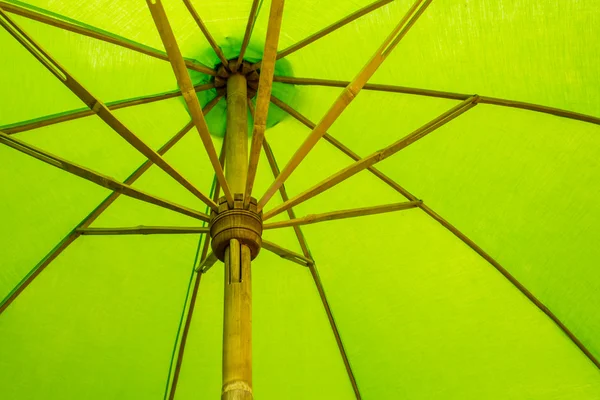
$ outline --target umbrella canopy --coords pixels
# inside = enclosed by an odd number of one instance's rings
[[[284,1],[143,1],[0,0],[0,73],[0,183],[0,388],[5,399],[216,399],[221,393],[224,291],[223,265],[209,250],[210,209],[250,203],[250,193],[263,211],[262,251],[252,262],[252,387],[257,399],[600,399],[600,81],[600,9],[592,2],[561,0],[541,2],[420,0]],[[248,132],[249,168],[243,191],[232,190],[224,137],[232,122],[230,77],[242,72],[249,98]]]

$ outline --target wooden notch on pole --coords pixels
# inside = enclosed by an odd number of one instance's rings
[[[343,91],[311,133],[291,158],[278,176],[259,201],[259,211],[262,210],[279,188],[293,172],[331,126],[358,94],[366,83],[376,71],[387,57],[391,51],[405,35],[431,2],[431,0],[417,0],[402,19],[392,32],[381,45],[369,61]]]
[[[384,205],[360,208],[336,211],[325,213],[308,215],[304,217],[267,224],[264,225],[263,229],[273,229],[311,224],[326,221],[358,217],[392,212],[414,208],[419,206],[422,203],[419,201],[410,201]]]
[[[253,113],[254,117],[251,146],[250,150],[245,189],[244,202],[245,208],[249,205],[258,165],[265,131],[272,87],[272,82],[274,71],[284,6],[284,0],[272,0],[263,57],[263,61],[259,81],[258,92],[256,102],[256,107]]]
[[[58,28],[119,46],[161,60],[168,61],[168,55],[157,49],[105,32],[96,30],[45,14],[23,6],[4,1],[0,1],[0,8],[8,12]],[[212,69],[198,63],[193,60],[185,60],[186,68],[193,70],[212,76],[216,76],[216,72]]]
[[[317,32],[277,53],[277,60],[287,56],[301,49],[348,24],[393,1],[394,0],[378,0],[356,11],[351,14]],[[262,65],[262,60],[250,66],[254,70],[259,69]]]
[[[185,65],[184,60],[165,12],[161,0],[146,0],[156,26],[162,41],[167,51],[172,68],[195,125],[205,148],[220,185],[229,204],[233,207],[233,197],[228,185],[222,168],[219,163],[218,156],[214,147],[210,133],[199,102],[194,90],[192,82]],[[212,210],[216,210],[216,204],[209,199]]]
[[[359,160],[304,192],[264,214],[263,220],[267,220],[291,207],[295,206],[331,188],[361,171],[387,158],[439,128],[473,107],[477,104],[478,96],[475,95],[459,104],[411,133],[403,138],[387,147]]]

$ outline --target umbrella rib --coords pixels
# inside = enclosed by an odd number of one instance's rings
[[[233,197],[228,185],[216,151],[214,147],[210,133],[191,80],[187,70],[180,50],[162,4],[161,0],[146,0],[148,6],[162,41],[167,51],[172,68],[197,130],[199,134],[221,187],[230,207],[233,207]],[[212,209],[216,211],[216,204],[210,199],[208,199]]]
[[[213,266],[218,260],[217,256],[211,251],[204,257],[195,269],[195,271],[204,274],[213,267]]]
[[[336,323],[325,293],[324,288],[315,264],[313,263],[308,266],[320,296],[322,303],[324,307],[337,344],[340,352],[354,392],[357,400],[361,400],[361,395],[353,372],[348,358]]]
[[[41,63],[108,125],[124,139],[146,157],[151,160],[159,167],[189,191],[212,208],[216,208],[216,204],[212,201],[187,180],[157,153],[132,132],[96,97],[87,90],[46,52],[24,31],[0,9],[0,24],[24,47]]]
[[[277,190],[293,172],[327,131],[353,100],[387,57],[393,49],[406,34],[430,4],[432,0],[417,0],[386,39],[348,86],[344,89],[339,97],[331,106],[319,123],[291,158],[280,174],[258,202],[258,210],[262,210]]]
[[[18,139],[7,135],[0,131],[0,142],[6,145],[53,166],[85,179],[98,185],[133,198],[152,204],[157,205],[202,221],[209,221],[209,216],[203,213],[194,210],[157,197],[135,188],[127,184],[118,181],[111,177],[99,173],[66,160],[28,144]]]
[[[470,109],[477,104],[478,96],[475,95],[466,100],[394,143],[358,161],[343,169],[304,192],[264,214],[263,219],[267,220],[291,207],[299,204],[331,188],[356,174],[361,171],[387,158],[439,128]]]
[[[361,400],[361,395],[342,341],[335,321],[324,291],[323,286],[317,271],[314,261],[308,265],[319,294],[320,298],[324,307],[339,350],[342,358],[350,381],[356,396],[357,400]],[[274,177],[278,175],[280,171],[271,148],[266,139],[263,142],[263,147]],[[293,226],[294,231],[305,258],[312,260],[304,234],[299,226]],[[281,197],[284,202],[288,201],[289,197],[283,184],[279,189]],[[289,208],[287,212],[290,219],[296,218],[293,208]]]
[[[259,10],[259,6],[262,0],[253,0],[245,30],[244,36],[238,58],[233,66],[230,65],[232,72],[236,72],[241,64],[249,43],[258,14]]]
[[[287,260],[306,267],[313,263],[313,260],[293,251],[284,248],[270,241],[262,240],[262,248],[275,254]]]
[[[209,255],[211,236],[206,234],[201,254],[199,266],[195,267],[193,271],[198,272],[197,282],[194,287],[192,297],[186,318],[181,340],[179,344],[175,369],[170,387],[169,396],[169,400],[174,400],[178,382],[186,344],[195,306],[195,302],[199,286],[199,281],[201,277],[217,260],[211,251]],[[216,202],[220,194],[220,186],[215,174],[213,181],[214,188],[212,199]],[[226,152],[225,138],[224,136],[222,143],[219,159],[221,167],[224,168]],[[170,372],[167,382],[167,389],[169,386]]]
[[[556,323],[559,327],[599,369],[600,363],[583,344],[557,317],[495,260],[480,247],[447,221],[440,216],[428,206],[422,202],[417,206],[437,221],[461,240],[498,270],[532,302],[546,314],[551,319]],[[382,173],[374,167],[370,167],[369,170],[387,184],[412,202],[421,201],[393,180]],[[311,129],[315,125],[305,117],[278,99],[272,96],[272,102]],[[356,161],[360,160],[360,156],[329,135],[329,142]],[[446,97],[452,99],[462,99],[462,97]],[[327,140],[327,136],[323,137]]]
[[[378,0],[354,12],[334,23],[288,47],[277,54],[277,60],[287,56],[326,36],[331,33],[356,20],[388,4],[394,0]],[[262,60],[254,64],[250,67],[254,70],[261,68]]]
[[[569,119],[600,125],[600,117],[580,113],[563,109],[525,102],[486,96],[481,95],[479,101],[480,104],[486,104],[521,109],[548,114]],[[472,95],[461,93],[449,92],[384,84],[372,84],[368,83],[362,88],[366,90],[396,93],[409,94],[430,97],[460,100],[465,100]],[[275,82],[299,85],[337,87],[345,87],[350,83],[346,81],[309,78],[302,78],[278,76],[274,76],[273,81]]]
[[[66,112],[67,113],[56,114],[40,118],[14,123],[0,128],[6,133],[10,135],[60,123],[75,120],[95,114],[91,109],[80,109]],[[156,102],[181,96],[181,91],[178,89],[173,91],[145,96],[138,97],[133,99],[122,100],[106,103],[107,108],[112,111],[124,108]],[[196,92],[206,91],[214,88],[214,83],[195,85]]]
[[[110,195],[93,211],[72,230],[54,249],[49,252],[11,292],[0,304],[0,314],[9,306],[30,283],[57,257],[79,236],[75,229],[88,227],[120,196],[121,192],[115,191]],[[193,126],[193,123],[190,121],[168,141],[158,150],[159,154],[163,155],[182,139]],[[144,163],[123,182],[131,185],[145,173],[153,164],[149,159]],[[208,113],[220,99],[219,95],[205,106],[205,112]]]
[[[100,29],[86,27],[63,20],[16,4],[0,1],[0,8],[8,12],[33,20],[68,31],[116,45],[155,58],[168,62],[168,56],[163,52],[146,45],[134,42],[111,33],[101,31]],[[187,68],[216,77],[216,72],[212,69],[198,63],[192,60],[185,60]]]
[[[277,106],[310,129],[314,129],[315,123],[311,121],[303,115],[276,97],[271,95],[271,101]],[[361,157],[327,132],[323,137],[326,141],[351,158],[355,161],[361,160]],[[408,199],[408,196],[400,186],[390,178],[373,166],[371,166],[366,169],[369,171],[388,185]]]
[[[205,37],[216,54],[224,66],[228,66],[228,61],[225,57],[223,52],[216,42],[206,26],[200,17],[190,0],[182,0],[193,18]]]
[[[280,172],[280,171],[275,158],[272,150],[265,137],[263,141],[263,149],[274,177],[276,177]],[[303,253],[306,258],[311,258],[307,243],[305,238],[299,226],[292,226]],[[283,185],[279,188],[280,196],[284,202],[288,201],[289,199],[285,185]],[[295,213],[293,208],[289,208],[287,212],[290,219],[295,219],[296,217]]]
[[[305,239],[299,227],[294,227],[294,231],[304,254],[304,256],[286,250],[268,241],[265,247],[265,240],[262,247],[279,255],[284,258],[301,265],[308,266],[307,260],[312,263]],[[271,148],[265,137],[262,142],[262,147],[268,160],[269,164],[274,176],[278,176],[279,170]],[[281,197],[285,201],[289,199],[284,184],[279,189]],[[251,115],[254,115],[255,110],[250,99],[249,98],[248,103]],[[292,208],[287,210],[287,211],[290,218],[295,218],[295,214]]]
[[[418,207],[439,223],[484,259],[506,278],[512,284],[530,301],[557,325],[569,338],[588,358],[596,367],[600,369],[600,362],[573,333],[559,318],[505,268],[490,255],[472,240],[453,225],[433,210],[425,203],[421,203]],[[404,190],[408,194],[410,199],[416,199],[415,196]]]
[[[250,111],[254,117],[251,146],[250,150],[244,199],[244,206],[247,207],[250,201],[255,179],[263,140],[266,126],[272,86],[272,80],[274,73],[276,57],[284,6],[284,0],[272,0],[263,57],[263,64],[260,75],[255,110]]]
[[[274,229],[295,226],[306,225],[326,221],[366,216],[405,210],[417,207],[422,203],[418,201],[410,201],[377,206],[368,207],[336,211],[319,214],[311,214],[303,217],[264,225],[264,229]]]
[[[199,233],[204,234],[209,232],[208,227],[192,227],[170,226],[149,226],[139,225],[141,226],[129,227],[107,227],[79,228],[75,230],[82,235],[141,235],[164,234],[197,234]]]

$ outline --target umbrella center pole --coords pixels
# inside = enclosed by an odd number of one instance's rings
[[[252,400],[252,303],[251,280],[251,261],[260,251],[262,228],[262,215],[256,212],[256,203],[254,199],[246,209],[243,205],[243,193],[245,189],[248,163],[247,80],[243,74],[233,74],[227,77],[226,87],[227,107],[227,131],[225,141],[226,150],[225,173],[228,184],[234,196],[234,208],[230,207],[224,198],[219,199],[218,212],[213,212],[211,224],[212,248],[214,253],[224,264],[225,273],[222,378],[222,400]]]

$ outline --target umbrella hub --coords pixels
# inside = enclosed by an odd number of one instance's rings
[[[257,92],[260,74],[258,70],[253,69],[251,64],[246,61],[243,61],[235,73],[240,74],[245,76],[247,83],[247,96],[249,99],[254,97]],[[227,80],[233,73],[223,65],[221,65],[216,69],[217,75],[214,79],[214,82],[217,93],[227,96]],[[230,60],[230,65],[234,65],[237,59]]]
[[[234,204],[233,208],[229,207],[225,197],[221,197],[218,201],[218,212],[212,211],[210,226],[211,244],[213,252],[219,260],[224,261],[225,257],[225,250],[230,244],[231,239],[237,239],[242,245],[246,245],[250,250],[252,260],[259,254],[262,243],[262,233],[263,229],[262,212],[257,212],[257,200],[252,197],[248,206],[244,209],[242,192],[234,194]]]

